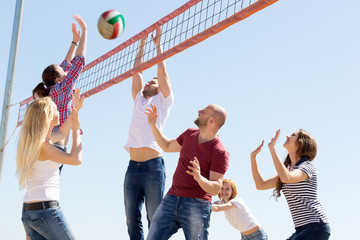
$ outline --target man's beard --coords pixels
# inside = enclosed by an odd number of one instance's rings
[[[158,94],[158,89],[150,90],[150,89],[148,90],[143,90],[142,93],[144,97],[150,97],[154,96]]]
[[[208,124],[205,122],[201,122],[199,118],[197,118],[194,122],[198,127],[199,128],[204,127]]]

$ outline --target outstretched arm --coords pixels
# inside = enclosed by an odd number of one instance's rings
[[[217,212],[229,210],[233,208],[237,208],[236,207],[233,203],[229,202],[221,204],[212,204],[212,211]]]
[[[74,17],[77,21],[79,24],[81,28],[81,34],[79,43],[76,51],[76,55],[82,55],[84,58],[86,54],[87,38],[87,28],[86,24],[80,16],[76,15],[74,15]]]
[[[275,137],[271,139],[271,140],[268,145],[273,161],[275,167],[278,174],[280,178],[283,183],[296,183],[304,180],[308,178],[308,175],[304,172],[298,169],[292,170],[294,171],[289,171],[282,162],[279,157],[276,151],[275,146],[280,134],[280,130],[279,128],[276,132]]]
[[[76,29],[76,23],[72,23],[72,27],[73,39],[70,45],[70,47],[65,58],[65,60],[71,62],[75,55],[75,50],[78,43],[80,39],[80,31]]]
[[[171,91],[171,83],[166,69],[166,65],[165,60],[158,63],[157,66],[158,71],[157,72],[158,84],[159,82],[159,88],[163,96],[166,98],[170,95]],[[155,38],[152,34],[152,37],[153,41],[156,46],[157,55],[163,54],[163,50],[161,44],[161,35],[162,31],[160,26],[156,30],[156,34]]]
[[[182,147],[175,139],[172,140],[165,136],[156,125],[156,120],[158,116],[157,113],[157,109],[155,105],[151,104],[152,109],[145,109],[149,112],[145,112],[148,116],[148,121],[152,131],[155,139],[158,144],[162,149],[163,151],[168,152],[180,152],[180,151]]]
[[[136,96],[142,88],[143,84],[143,80],[142,76],[143,72],[138,72],[133,76],[132,85],[132,95],[134,102],[136,97]],[[136,56],[134,64],[134,68],[135,68],[142,64],[143,62],[145,47],[147,36],[144,36],[140,41],[139,46],[139,50]]]
[[[193,176],[194,180],[196,180],[202,189],[206,192],[212,195],[216,195],[219,193],[222,183],[224,176],[225,175],[217,172],[211,171],[210,170],[209,179],[207,179],[201,175],[200,166],[198,159],[194,156],[194,160],[190,162],[193,165],[188,167],[190,170],[187,171],[188,174]]]
[[[260,146],[254,150],[251,154],[251,166],[253,178],[256,186],[256,189],[260,190],[264,190],[274,188],[276,187],[278,176],[276,176],[267,180],[264,180],[258,168],[256,158],[257,155],[261,150],[264,144],[264,140],[263,140]]]

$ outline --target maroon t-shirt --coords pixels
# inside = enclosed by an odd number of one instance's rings
[[[199,129],[189,128],[177,138],[177,142],[183,147],[180,152],[180,156],[176,170],[173,176],[173,183],[168,193],[175,196],[182,197],[199,198],[211,202],[212,198],[211,194],[205,192],[195,180],[192,176],[185,172],[189,170],[188,167],[192,165],[190,163],[196,156],[200,164],[201,174],[205,178],[209,179],[210,170],[218,173],[225,174],[229,166],[229,154],[220,140],[218,136],[214,139],[204,143],[198,144]]]

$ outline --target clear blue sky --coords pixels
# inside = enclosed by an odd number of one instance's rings
[[[163,132],[170,138],[175,138],[189,127],[193,127],[198,110],[211,103],[215,103],[225,107],[228,112],[228,120],[219,133],[231,156],[230,168],[226,174],[226,178],[232,178],[237,183],[240,194],[272,240],[286,239],[294,230],[291,217],[284,196],[277,201],[270,199],[271,191],[259,191],[255,189],[250,168],[250,153],[264,138],[267,143],[280,127],[282,131],[276,148],[280,156],[285,157],[286,152],[282,146],[285,136],[301,128],[311,132],[318,142],[318,155],[314,162],[319,174],[319,198],[329,217],[333,239],[354,239],[360,211],[358,202],[360,197],[358,184],[360,120],[359,106],[360,100],[360,59],[359,0],[337,1],[284,1],[280,1],[243,21],[167,60],[167,65],[175,96],[175,104]],[[123,201],[123,181],[129,157],[123,146],[126,142],[133,104],[130,91],[131,78],[87,99],[80,115],[83,131],[83,164],[77,167],[65,166],[61,178],[61,206],[78,239],[126,239],[127,234]],[[71,27],[73,13],[81,15],[88,24],[88,40],[87,63],[117,46],[181,5],[186,1],[117,1],[113,0],[91,1],[25,1],[24,6],[12,101],[18,102],[30,96],[34,86],[40,82],[43,69],[51,63],[61,63],[72,40]],[[15,152],[19,129],[17,129],[6,150],[0,185],[0,239],[25,239],[25,233],[20,220],[23,192],[19,192],[15,172]],[[15,1],[0,1],[1,36],[0,53],[0,104],[2,107],[12,28]],[[112,41],[103,39],[97,32],[97,19],[102,12],[109,9],[115,9],[123,13],[126,20],[126,29],[122,36]],[[229,225],[222,213],[212,213],[209,240],[240,239],[240,233]],[[269,152],[266,146],[259,155],[258,164],[264,177],[273,177],[275,172]],[[170,187],[178,159],[178,153],[164,154],[166,162],[166,191]],[[11,108],[8,137],[15,127],[18,111],[18,106]],[[156,67],[144,72],[145,81],[155,75]],[[181,229],[172,239],[184,239]]]

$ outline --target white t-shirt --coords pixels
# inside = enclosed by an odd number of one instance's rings
[[[59,200],[60,195],[59,186],[59,167],[63,164],[55,162],[50,160],[42,161],[36,160],[32,167],[31,172],[28,178],[27,190],[23,200],[24,202],[39,201]]]
[[[129,153],[130,147],[135,148],[146,147],[151,148],[155,150],[160,153],[162,153],[161,147],[157,144],[152,132],[151,128],[148,122],[148,117],[145,113],[147,108],[151,108],[151,104],[156,105],[158,113],[158,117],[156,123],[161,131],[174,103],[174,97],[171,91],[170,95],[165,99],[161,92],[156,95],[146,99],[143,95],[141,90],[137,95],[135,99],[133,113],[128,135],[128,139],[127,143],[124,147]]]
[[[259,225],[257,221],[252,214],[248,208],[245,203],[240,197],[237,197],[229,201],[237,207],[229,210],[223,211],[225,212],[225,216],[227,220],[233,227],[237,229],[241,232],[249,231],[251,229]]]

